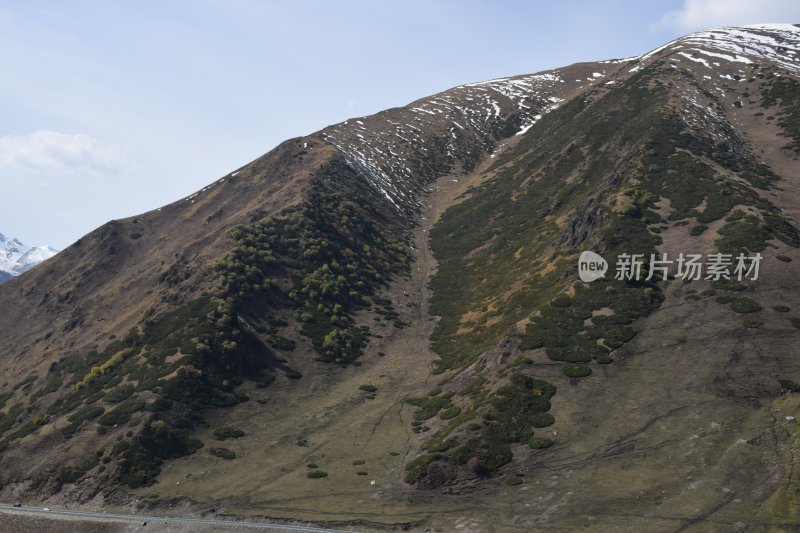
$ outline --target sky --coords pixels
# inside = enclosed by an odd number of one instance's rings
[[[308,0],[260,1],[252,0],[0,1],[0,232],[29,244],[64,248],[104,222],[148,211],[185,196],[254,159],[288,138],[308,134],[334,123],[398,106],[463,83],[534,72],[582,61],[627,57],[647,52],[685,33],[714,26],[774,22],[800,22],[800,2],[776,0],[546,1],[458,0]]]

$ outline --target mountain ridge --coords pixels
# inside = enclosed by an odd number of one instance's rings
[[[554,526],[619,528],[613,513],[629,513],[666,531],[676,523],[710,519],[698,506],[731,525],[756,515],[763,525],[788,525],[797,515],[790,457],[794,434],[774,413],[800,409],[791,391],[800,378],[791,347],[800,319],[784,314],[800,303],[781,277],[796,268],[797,231],[798,51],[800,32],[795,26],[759,26],[701,31],[634,58],[581,64],[541,73],[468,84],[368,117],[359,117],[288,142],[184,199],[142,215],[105,224],[44,265],[0,288],[8,307],[0,315],[0,331],[11,341],[0,349],[0,364],[8,381],[2,388],[3,497],[103,499],[129,505],[179,496],[198,503],[228,501],[228,509],[327,521],[382,516],[390,522],[487,529],[493,520],[526,530]],[[700,252],[765,253],[765,278],[757,283],[678,283],[576,282],[574,264],[581,247],[609,256],[627,251],[675,254],[689,243]],[[683,476],[726,489],[687,496],[693,485],[649,471],[649,461],[667,470],[672,453],[684,454]],[[320,463],[339,484],[340,495],[321,496],[324,481],[307,480],[305,464]],[[753,478],[766,487],[749,507],[725,495],[742,493]],[[242,423],[244,436],[213,448],[216,431]],[[684,308],[715,318],[718,325],[690,324],[679,316]],[[377,493],[344,462],[369,469],[382,485]],[[451,495],[488,508],[485,513],[465,512]],[[23,459],[32,449],[52,459],[31,467]],[[214,471],[220,480],[186,481],[200,472]],[[657,506],[667,500],[677,518],[661,516]],[[650,405],[636,400],[648,390],[657,400]],[[223,474],[239,467],[240,485]],[[283,404],[296,401],[307,408],[307,415]],[[522,490],[546,491],[526,502]],[[261,459],[265,442],[276,465]],[[756,440],[770,430],[776,436],[769,443]],[[707,429],[690,424],[711,417]],[[655,380],[652,366],[665,362]],[[704,338],[720,342],[712,351]]]

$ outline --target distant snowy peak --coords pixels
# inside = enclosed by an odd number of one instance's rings
[[[26,245],[16,238],[8,238],[4,235],[0,233],[0,283],[20,274],[40,263],[45,260],[50,258],[57,254],[59,251],[49,246],[30,247]]]

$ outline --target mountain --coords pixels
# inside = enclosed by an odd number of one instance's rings
[[[369,117],[358,117],[284,144],[175,204],[100,227],[41,266],[0,286],[0,364],[1,500],[140,509],[180,505],[188,514],[214,513],[417,530],[466,531],[781,530],[800,522],[798,471],[800,296],[797,285],[800,241],[800,28],[790,25],[761,25],[697,32],[634,58],[584,63],[545,72],[464,85]],[[686,275],[693,260],[702,273]]]
[[[54,256],[58,251],[48,246],[31,247],[24,244],[16,238],[8,238],[0,233],[0,283],[20,274],[28,270],[39,263]]]

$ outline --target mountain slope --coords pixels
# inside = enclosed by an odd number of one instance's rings
[[[0,283],[20,274],[33,267],[39,263],[54,256],[58,251],[48,246],[31,247],[14,238],[7,238],[2,234],[0,234]]]
[[[419,523],[425,527],[524,530],[562,528],[662,530],[792,524],[798,519],[795,429],[789,420],[800,408],[796,343],[800,322],[794,277],[798,256],[798,62],[800,30],[786,25],[712,30],[688,36],[637,58],[576,65],[543,73],[465,85],[374,116],[354,119],[287,143],[184,200],[134,218],[108,223],[35,270],[0,287],[0,315],[2,386],[2,498],[88,501],[100,494],[107,503],[138,505],[178,497],[229,512],[332,521]],[[612,279],[620,254],[710,254],[716,252],[764,256],[756,281],[663,279],[630,281]],[[607,279],[584,284],[575,269],[581,250],[594,250],[610,261]]]

